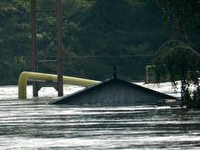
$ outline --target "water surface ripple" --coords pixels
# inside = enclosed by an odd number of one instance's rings
[[[200,111],[196,110],[189,110],[177,108],[150,106],[137,106],[115,107],[65,106],[48,105],[47,102],[52,99],[47,97],[38,100],[30,99],[27,101],[21,101],[17,99],[16,93],[17,87],[1,87],[0,90],[5,92],[0,94],[0,149],[4,149],[8,150],[13,149],[41,149],[47,150],[51,149],[55,150],[62,149],[131,149],[200,149]]]

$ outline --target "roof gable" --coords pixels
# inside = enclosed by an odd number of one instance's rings
[[[126,90],[129,90],[130,94],[131,92],[130,96],[135,97],[139,95],[137,94],[133,95],[135,94],[131,91],[134,91],[142,93],[140,95],[141,99],[144,99],[144,96],[148,97],[149,95],[151,96],[158,97],[161,99],[175,99],[175,97],[164,94],[147,88],[134,84],[130,82],[125,81],[120,79],[114,78],[115,79],[108,80],[90,87],[84,89],[80,91],[74,93],[70,95],[66,96],[51,103],[52,104],[64,104],[73,103],[73,100],[76,101],[80,101],[80,104],[84,103],[80,100],[82,99],[88,99],[88,101],[89,104],[91,100],[89,99],[95,99],[96,97],[91,98],[88,96],[92,94],[95,95],[95,92],[98,100],[99,96],[99,91],[104,91],[101,93],[102,95],[108,92],[112,93],[111,91],[111,87],[117,87],[122,89],[119,91],[116,88],[116,93],[112,94],[115,95],[115,94],[118,95],[120,98],[120,93],[121,91],[121,95],[124,95],[123,92],[126,93],[127,96],[129,96],[129,94],[128,94]],[[125,96],[121,99],[126,99]],[[100,99],[105,99],[105,95],[104,98],[100,97],[102,98]],[[112,98],[110,99],[115,99],[113,98]],[[77,100],[74,99],[79,99]],[[107,95],[109,95],[108,93]],[[79,102],[75,102],[77,103]],[[85,102],[86,104],[87,102]],[[102,101],[103,103],[103,100]]]

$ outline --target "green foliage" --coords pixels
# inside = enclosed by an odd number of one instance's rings
[[[149,57],[140,57],[140,59],[134,57],[130,58],[129,56],[134,55],[153,55],[160,44],[161,43],[166,40],[170,33],[170,30],[164,28],[162,25],[161,17],[160,12],[155,10],[156,6],[155,3],[147,1],[119,0],[95,0],[91,6],[87,10],[83,15],[80,24],[77,26],[79,30],[78,32],[79,36],[75,40],[79,42],[79,46],[72,50],[75,51],[78,56],[83,55],[87,55],[98,56],[91,61],[102,64],[103,67],[105,63],[110,69],[114,65],[116,65],[121,74],[119,75],[131,79],[144,79],[144,69],[146,64],[151,62],[150,61]],[[95,75],[93,67],[88,67],[89,71],[94,74],[94,75],[93,78],[100,75]],[[101,77],[105,77],[106,69],[99,73],[103,76]],[[127,66],[131,67],[131,70],[126,69]],[[102,60],[97,58],[104,57]],[[141,68],[136,65],[134,64],[139,64]],[[163,28],[165,31],[160,32]],[[157,38],[159,33],[160,39]],[[88,63],[85,65],[91,65]],[[84,62],[81,64],[84,65]],[[104,78],[100,78],[101,80]]]
[[[200,60],[200,55],[188,45],[185,44],[179,41],[169,41],[160,47],[160,48],[155,57],[154,62],[157,79],[161,79],[163,77],[169,76],[170,81],[172,82],[174,86],[176,86],[178,80],[181,80],[181,94],[183,102],[183,104],[186,104],[187,106],[191,106],[192,102],[191,93],[189,89],[190,85],[196,85],[196,87],[199,87],[199,82]]]
[[[24,57],[20,57],[18,58],[14,58],[14,60],[10,63],[8,67],[9,67],[9,71],[8,74],[13,78],[17,79],[19,74],[23,71],[26,70],[28,70],[28,68],[26,60],[25,61]]]
[[[157,77],[160,79],[161,76],[166,76],[166,75],[170,76],[170,79],[175,86],[176,84],[176,80],[181,80],[182,88],[182,97],[183,103],[189,107],[196,107],[200,108],[200,100],[199,79],[198,81],[200,66],[200,58],[199,60],[200,55],[189,46],[181,42],[175,41],[170,41],[165,44],[158,52],[155,59],[154,63],[157,65],[156,70]],[[175,0],[177,1],[171,0],[155,0],[160,8],[163,14],[164,21],[172,24],[174,31],[174,39],[177,39],[185,41],[194,47],[199,51],[199,46],[200,46],[198,41],[200,40],[199,36],[200,22],[200,5],[199,1],[195,0]],[[197,89],[191,93],[189,89],[190,85],[196,85]]]
[[[2,83],[13,83],[13,80],[17,80],[17,79],[19,75],[22,70],[27,69],[27,67],[25,67],[21,64],[21,60],[15,60],[19,58],[24,58],[23,56],[30,54],[30,32],[29,5],[29,1],[25,0],[1,0],[0,3],[0,53],[1,57],[0,62],[0,71],[1,69],[0,78]],[[27,63],[26,66],[28,65]]]
[[[199,36],[200,30],[200,8],[200,4],[198,0],[155,0],[159,7],[160,7],[163,14],[164,22],[168,22],[173,27],[174,31],[174,38],[180,40],[186,41],[188,42],[189,41],[192,46],[199,50],[199,42],[196,42],[200,40]]]
[[[103,80],[111,77],[113,65],[117,66],[119,76],[125,79],[136,80],[141,80],[145,78],[145,65],[150,63],[157,49],[162,43],[170,38],[172,34],[171,28],[163,26],[161,13],[154,1],[144,0],[63,0],[62,15],[62,28],[63,44],[64,74],[74,75],[76,76]],[[0,54],[2,59],[0,61],[0,68],[5,71],[11,76],[8,78],[15,78],[12,75],[18,76],[20,70],[26,69],[30,70],[31,53],[30,44],[31,46],[30,5],[28,0],[0,0]],[[39,12],[37,16],[37,37],[38,59],[57,59],[57,47],[55,21],[55,12]],[[38,64],[40,72],[55,73],[57,72],[56,62],[52,64],[46,63]],[[38,0],[37,9],[55,9],[55,1],[43,0]],[[17,62],[15,67],[15,58],[25,60],[26,67],[21,62]],[[198,39],[194,36],[192,40],[195,47],[198,47]],[[7,74],[1,72],[0,78],[6,78]]]
[[[154,62],[154,63],[157,67],[159,73],[160,71],[160,76],[166,75],[168,72],[170,75],[170,79],[172,82],[176,82],[178,80],[185,80],[190,81],[196,84],[197,82],[198,84],[197,74],[198,76],[197,71],[199,71],[200,67],[200,55],[188,45],[185,44],[179,41],[169,41],[163,45],[156,54]]]
[[[199,86],[196,90],[196,91],[193,92],[193,97],[192,98],[193,100],[191,104],[189,105],[193,108],[200,108],[200,90]]]
[[[13,60],[3,61],[5,62],[0,62],[0,68],[1,72],[0,74],[0,78],[2,81],[1,80],[0,84],[12,84],[16,83],[16,82],[18,79],[21,72],[25,70],[29,70],[29,67],[27,61],[24,57],[14,57]]]

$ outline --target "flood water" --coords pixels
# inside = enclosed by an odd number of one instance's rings
[[[31,87],[28,87],[29,99],[26,101],[17,100],[17,86],[0,86],[0,150],[21,149],[55,150],[64,149],[105,149],[156,149],[190,149],[200,149],[200,110],[190,110],[178,108],[171,108],[167,106],[157,107],[159,106],[137,106],[115,107],[66,106],[47,105],[57,93],[51,89],[42,89],[39,94],[41,98],[37,99],[33,99],[31,93]],[[82,88],[73,86],[66,86],[64,90],[69,93]]]

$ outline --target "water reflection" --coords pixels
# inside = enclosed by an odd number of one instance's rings
[[[200,111],[188,110],[177,108],[148,106],[114,107],[99,107],[63,106],[49,105],[45,104],[51,99],[44,99],[41,101],[36,100],[20,101],[13,96],[13,98],[7,99],[0,98],[0,149],[71,149],[200,149]]]

